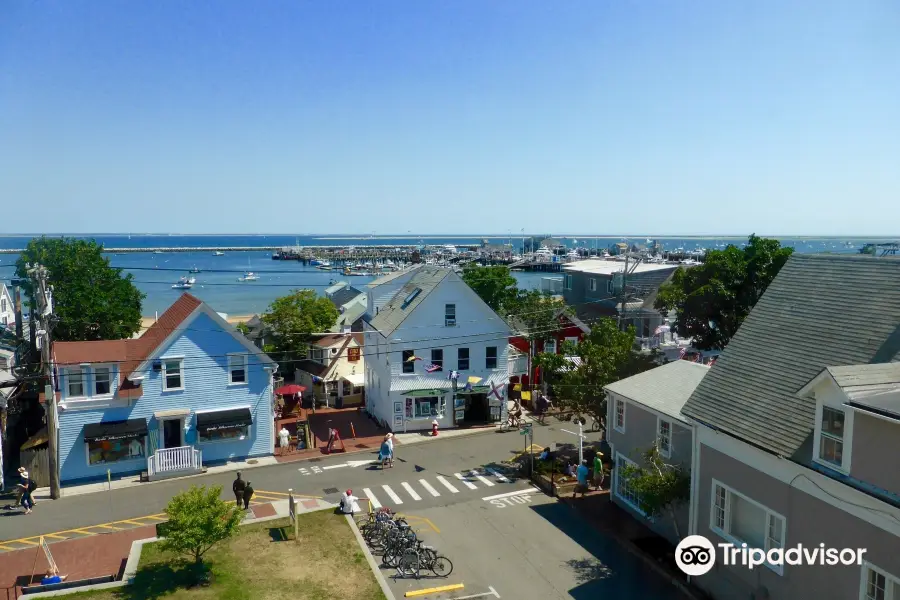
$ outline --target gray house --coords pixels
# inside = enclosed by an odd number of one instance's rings
[[[662,456],[667,463],[690,469],[693,446],[693,428],[681,411],[683,406],[711,368],[698,363],[677,360],[670,363],[613,383],[604,388],[607,393],[607,439],[610,445],[615,466],[611,488],[611,500],[639,518],[644,519],[648,517],[638,497],[629,490],[627,478],[621,473],[627,465],[643,466],[643,453],[656,443]],[[650,528],[676,545],[687,534],[689,522],[689,504],[685,503],[674,510],[677,530],[669,516],[660,516],[646,522]]]
[[[723,564],[720,551],[714,569],[692,581],[718,599],[780,599],[900,600],[900,363],[900,259],[833,255],[795,255],[791,257],[681,411],[695,423],[689,532],[707,537],[713,544],[731,543],[770,550],[796,548],[865,548],[863,564],[805,565],[767,563],[754,569]]]
[[[624,260],[589,259],[570,263],[563,268],[563,297],[566,303],[574,308],[579,318],[590,321],[602,316],[618,316],[621,309],[623,279],[625,264]],[[658,326],[663,325],[663,317],[652,307],[652,300],[661,284],[671,277],[679,265],[642,263],[636,266],[632,263],[629,267],[630,273],[624,278],[628,299],[626,306],[626,321],[635,326],[638,337],[650,338]]]

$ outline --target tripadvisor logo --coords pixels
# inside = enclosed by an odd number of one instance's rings
[[[845,549],[826,548],[824,543],[816,547],[806,547],[799,545],[788,548],[774,548],[767,550],[749,547],[745,542],[739,546],[732,543],[718,543],[722,553],[722,565],[742,565],[751,570],[762,565],[778,566],[789,565],[829,565],[862,566],[866,549],[843,548]],[[716,563],[716,546],[704,536],[692,535],[683,539],[676,548],[675,557],[676,563],[681,571],[690,576],[700,576],[709,572]]]

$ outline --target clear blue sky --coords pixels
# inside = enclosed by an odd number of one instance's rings
[[[0,4],[0,196],[8,205],[0,232],[284,232],[471,233],[519,231],[626,234],[893,234],[900,229],[900,8],[896,0],[723,1],[719,0],[383,0],[259,0],[7,0]],[[40,210],[41,227],[28,223]]]

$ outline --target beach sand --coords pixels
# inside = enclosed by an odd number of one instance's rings
[[[146,331],[151,326],[155,323],[156,319],[155,317],[142,317],[141,322],[141,329],[134,337],[138,337]],[[249,321],[254,315],[227,315],[226,321],[235,326],[237,323]]]

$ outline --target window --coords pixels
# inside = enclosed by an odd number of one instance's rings
[[[843,437],[845,429],[845,413],[840,410],[823,406],[818,451],[818,459],[840,467],[843,463]]]
[[[671,457],[672,422],[660,419],[658,421],[658,446],[660,455],[666,458]]]
[[[458,363],[457,370],[463,371],[464,370],[468,370],[470,366],[469,363],[469,348],[458,348]]]
[[[564,276],[564,289],[569,290],[573,289],[572,288],[572,275],[568,274],[567,274],[565,275]]]
[[[596,278],[590,278],[589,281],[589,288],[592,292],[597,290],[597,285]]]
[[[445,304],[445,326],[456,326],[456,308],[455,304]]]
[[[556,345],[556,340],[551,338],[544,341],[544,346],[543,353],[556,354],[557,350]]]
[[[867,563],[863,565],[863,576],[861,584],[861,592],[860,596],[862,600],[900,600],[900,579],[870,564]]]
[[[414,417],[419,418],[438,417],[443,411],[443,399],[438,397],[426,397],[422,398],[417,398],[413,399],[414,409]]]
[[[111,394],[111,367],[94,367],[94,395],[101,396]]]
[[[612,279],[608,279],[610,280],[607,280],[607,293],[612,293],[614,292],[614,288]]]
[[[348,362],[359,362],[361,353],[359,347],[352,347],[348,349]]]
[[[4,299],[0,299],[0,311],[5,312],[7,311],[7,302],[5,298]]]
[[[248,380],[247,373],[248,354],[232,354],[228,356],[228,364],[229,378],[228,383],[232,385],[239,384],[247,384]]]
[[[130,460],[141,459],[145,458],[145,434],[114,440],[99,440],[86,442],[89,465],[107,464]]]
[[[485,369],[497,369],[497,347],[486,347],[486,360]]]
[[[343,389],[342,390],[342,396],[349,396],[353,394],[353,384],[349,381],[343,379],[342,385]]]
[[[616,398],[615,403],[615,416],[614,429],[621,433],[625,433],[625,401],[619,398]]]
[[[183,380],[182,376],[183,364],[183,359],[162,359],[163,391],[170,391],[183,389]]]
[[[711,529],[725,539],[737,545],[745,542],[749,547],[763,549],[767,552],[775,548],[783,548],[785,543],[785,518],[756,502],[718,482],[713,479],[713,504],[711,514]],[[766,565],[779,575],[784,571],[782,565]]]
[[[226,427],[215,429],[198,429],[198,437],[199,441],[204,443],[221,441],[238,440],[245,439],[249,434],[249,426],[241,425],[242,426]]]
[[[438,367],[435,371],[442,371],[443,363],[443,349],[431,349],[431,362],[434,366]]]
[[[85,376],[84,369],[80,367],[72,368],[66,370],[67,397],[71,398],[76,397],[81,397],[85,396],[85,388],[84,384]]]
[[[309,359],[324,364],[325,360],[325,354],[323,349],[319,348],[311,348],[309,351]]]
[[[415,373],[415,367],[414,354],[413,350],[402,350],[402,373]]]
[[[3,315],[2,320],[3,325],[7,325],[8,323],[8,319],[5,315],[4,317]]]
[[[615,491],[616,496],[636,511],[642,514],[647,514],[642,507],[642,502],[640,496],[629,487],[629,477],[623,473],[627,467],[637,467],[636,463],[621,454],[617,454],[616,460]]]
[[[4,356],[0,356],[0,370],[8,370],[9,368],[9,362],[8,358]]]

